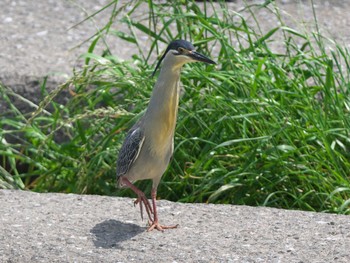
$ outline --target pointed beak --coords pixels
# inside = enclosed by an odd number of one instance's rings
[[[217,63],[205,56],[195,51],[190,51],[188,54],[188,56],[192,58],[192,59],[196,61],[203,62],[210,64],[212,64],[216,65]]]

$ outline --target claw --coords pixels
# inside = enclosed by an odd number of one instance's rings
[[[140,205],[140,209],[141,215],[142,221],[143,219],[143,205],[144,205],[149,219],[150,221],[154,221],[152,218],[151,214],[154,214],[153,210],[149,202],[144,193],[131,183],[127,178],[122,176],[120,179],[124,185],[128,186],[130,189],[136,193],[138,197],[137,198],[134,202],[134,206],[136,206],[138,204]]]
[[[156,188],[153,188],[151,193],[152,197],[153,210],[149,201],[146,197],[144,193],[131,183],[127,178],[122,176],[120,179],[120,181],[121,179],[123,184],[127,186],[137,194],[137,198],[134,202],[134,206],[138,205],[139,203],[140,207],[141,218],[143,221],[143,207],[144,205],[148,216],[148,224],[149,226],[147,230],[149,232],[155,229],[159,231],[163,231],[166,229],[171,229],[179,227],[177,226],[179,225],[166,226],[159,224],[158,219],[156,204]],[[151,215],[151,213],[153,215],[153,219]]]
[[[152,198],[153,210],[154,220],[149,220],[149,223],[148,221],[149,226],[147,230],[147,232],[149,232],[155,229],[162,232],[166,229],[173,229],[178,227],[178,224],[170,226],[166,226],[159,224],[157,211],[156,204],[156,190],[157,189],[153,188],[151,194]]]
[[[149,229],[148,227],[147,232],[149,232],[155,229],[158,229],[156,230],[164,232],[165,229],[173,229],[178,227],[178,224],[170,226],[166,226],[162,225],[157,222],[150,222],[149,220]]]
[[[141,219],[143,220],[143,206],[144,204],[149,220],[153,221],[152,220],[151,214],[153,214],[153,211],[151,206],[148,200],[143,193],[141,193],[137,196],[139,197],[134,201],[134,205],[135,207],[138,203],[140,206]]]

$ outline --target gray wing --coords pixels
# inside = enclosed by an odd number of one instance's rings
[[[117,177],[119,177],[126,174],[129,170],[132,164],[134,163],[138,156],[142,147],[145,137],[140,128],[141,127],[133,127],[128,133],[120,150],[119,155],[117,162]]]

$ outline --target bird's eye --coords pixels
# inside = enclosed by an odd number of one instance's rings
[[[181,54],[182,53],[186,50],[184,48],[180,47],[179,46],[178,50]]]

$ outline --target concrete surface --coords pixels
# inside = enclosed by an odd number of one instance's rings
[[[145,222],[141,221],[138,207],[133,207],[132,199],[98,196],[47,193],[43,194],[22,191],[0,190],[0,262],[241,262],[326,262],[350,262],[350,221],[348,216],[274,209],[270,208],[226,205],[184,204],[158,200],[160,221],[164,224],[179,224],[179,228],[162,232],[145,232]]]
[[[133,208],[131,199],[94,196],[87,196],[56,194],[42,194],[20,191],[0,190],[0,262],[326,262],[350,262],[350,221],[348,216],[280,210],[276,209],[226,205],[186,204],[159,201],[160,220],[165,224],[180,223],[179,228],[161,233],[156,231],[149,233],[145,232],[145,222],[140,221],[138,208]],[[40,81],[44,76],[49,75],[49,86],[53,87],[71,75],[73,66],[79,65],[78,56],[87,50],[87,43],[75,49],[71,49],[85,40],[95,32],[95,25],[100,26],[108,18],[109,12],[102,13],[94,23],[87,22],[71,30],[67,30],[85,17],[105,5],[109,0],[88,0],[70,1],[58,0],[24,1],[1,0],[0,5],[0,80],[28,99],[38,100]],[[348,29],[350,25],[349,9],[350,1],[320,1],[315,1],[321,28],[332,37],[348,45],[350,37]],[[280,1],[283,13],[287,12],[290,20],[310,21],[312,10],[308,1],[285,1]],[[112,48],[119,57],[127,59],[129,50],[125,42],[111,43]],[[275,25],[266,13],[259,14],[262,28],[268,29]],[[232,3],[232,8],[238,8],[242,1]]]
[[[95,16],[93,20],[88,20],[80,24],[87,16],[94,13],[110,2],[109,0],[40,0],[36,1],[14,0],[0,0],[0,81],[7,86],[12,88],[15,92],[36,103],[41,99],[39,90],[44,77],[48,76],[46,87],[51,90],[71,76],[74,68],[81,66],[82,62],[79,58],[82,54],[86,53],[90,43],[85,41],[105,25],[111,15],[111,9],[107,9]],[[350,0],[321,0],[313,2],[322,33],[349,47],[350,39],[349,29],[350,25]],[[311,1],[299,0],[278,0],[277,2],[282,16],[287,26],[302,30],[313,27],[313,13]],[[137,52],[126,42],[115,37],[111,37],[106,39],[112,54],[122,59],[129,59]],[[265,9],[258,9],[254,15],[256,16],[263,34],[268,32],[279,23],[274,15]],[[227,4],[232,11],[241,11],[245,3],[264,2],[260,0],[235,0]],[[146,2],[135,14],[136,18],[148,17],[148,7]],[[129,33],[127,25],[116,22],[111,28]],[[242,12],[246,19],[254,24],[250,12]],[[150,45],[151,41],[141,35],[145,49]],[[96,48],[97,52],[103,50],[104,47],[100,41]],[[119,0],[118,6],[123,5],[127,0]],[[4,111],[2,103],[0,96],[0,112]],[[23,108],[24,111],[29,111],[34,109]],[[277,41],[272,45],[281,46]],[[16,106],[23,107],[19,102]],[[119,18],[126,13],[122,12]],[[215,59],[215,54],[211,55]]]
[[[108,21],[111,11],[108,9],[97,15],[93,21],[89,20],[74,28],[78,23],[110,2],[109,0],[48,0],[28,1],[0,0],[0,80],[7,80],[12,79],[12,84],[16,77],[30,76],[41,77],[48,75],[68,77],[72,72],[73,66],[79,66],[78,57],[87,51],[89,43],[81,44],[91,36]],[[350,25],[350,18],[347,13],[350,9],[350,0],[319,0],[314,2],[320,28],[322,32],[334,39],[349,46],[350,36],[348,29]],[[313,19],[311,1],[299,0],[278,0],[278,5],[285,21],[294,28],[302,28],[312,23]],[[127,60],[135,53],[126,42],[115,38],[111,38],[106,40],[114,55]],[[279,24],[274,16],[266,10],[260,9],[255,14],[263,31],[267,32]],[[250,3],[263,1],[236,0],[229,4],[230,8],[235,11],[241,10],[245,2]],[[115,23],[112,29],[128,32],[127,27],[120,23]],[[250,14],[247,12],[242,14],[249,20]],[[148,15],[146,3],[142,9]],[[145,39],[143,43],[147,46],[151,43]],[[119,7],[125,1],[119,1]],[[136,13],[138,18],[143,15]],[[23,83],[23,78],[18,81]]]

